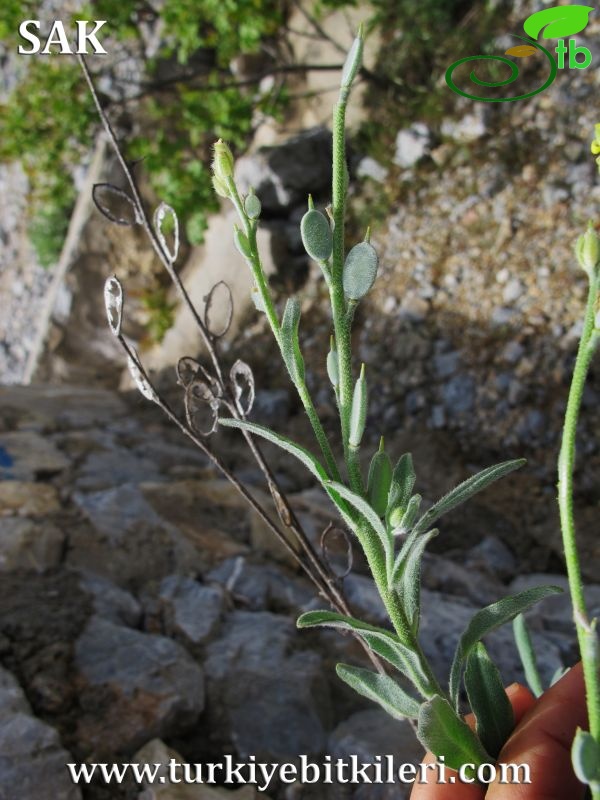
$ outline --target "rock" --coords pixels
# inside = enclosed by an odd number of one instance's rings
[[[428,151],[430,147],[430,132],[427,126],[422,123],[415,123],[408,128],[399,132],[396,137],[394,163],[403,168],[409,168],[415,165]]]
[[[460,373],[450,379],[447,383],[442,386],[442,397],[447,411],[449,415],[465,413],[472,411],[475,401],[476,384],[474,379],[470,374]]]
[[[99,574],[120,584],[138,585],[152,579],[158,579],[176,571],[200,569],[202,562],[200,554],[192,543],[185,538],[174,525],[160,517],[146,499],[139,486],[126,485],[97,492],[74,494],[74,501],[87,517],[91,526],[80,526],[71,532],[68,562],[72,566]]]
[[[344,580],[344,588],[346,597],[355,616],[373,624],[384,626],[389,626],[389,619],[372,578],[354,573],[350,573]]]
[[[32,520],[18,517],[0,517],[0,572],[7,572],[20,569],[38,572],[43,572],[61,563],[63,555],[65,536],[63,531],[50,522],[37,523]]]
[[[225,597],[223,591],[218,587],[202,585],[193,579],[173,574],[162,581],[159,591],[159,600],[162,607],[162,614],[166,633],[170,636],[180,634],[194,644],[202,644],[212,636],[218,627],[225,608]]]
[[[161,475],[159,468],[151,459],[139,455],[128,448],[118,446],[113,442],[109,442],[106,449],[92,451],[85,459],[78,470],[74,486],[81,491],[98,491],[125,484],[159,480]]]
[[[392,755],[397,770],[402,763],[419,764],[423,756],[423,749],[407,720],[394,720],[385,711],[375,708],[357,712],[338,725],[328,738],[328,750],[334,759],[340,758],[347,760],[354,755],[358,761],[374,763],[377,756]],[[412,786],[399,783],[389,785],[364,783],[354,787],[353,800],[392,800],[409,798]],[[373,776],[372,769],[368,772]]]
[[[79,582],[81,589],[92,597],[92,604],[94,612],[100,617],[116,624],[135,627],[140,624],[142,616],[142,609],[140,604],[134,596],[105,578],[89,572],[83,572]]]
[[[55,512],[60,508],[60,501],[55,487],[50,484],[19,481],[15,480],[0,481],[0,516],[14,514],[22,516],[41,516]]]
[[[307,202],[308,193],[316,195],[329,189],[331,178],[331,134],[326,128],[314,128],[290,139],[281,145],[260,148],[255,154],[241,157],[236,163],[235,174],[237,186],[245,194],[252,186],[260,199],[263,207],[263,214],[278,214],[292,206]]]
[[[388,170],[376,160],[371,157],[367,156],[362,158],[358,165],[356,173],[358,178],[369,178],[377,183],[384,183],[388,175]]]
[[[316,755],[324,750],[326,740],[325,731],[330,715],[330,699],[319,656],[313,652],[290,652],[296,633],[293,621],[267,612],[234,611],[227,617],[220,636],[207,647],[204,665],[207,682],[207,719],[212,738],[217,742],[233,744],[240,759],[252,754],[258,759],[289,760],[301,754]]]
[[[461,564],[439,555],[425,552],[422,564],[422,585],[430,590],[439,591],[460,598],[464,598],[479,606],[483,606],[494,602],[504,595],[506,590],[502,583],[488,572],[482,572]]]
[[[256,391],[255,401],[251,413],[250,418],[255,422],[272,426],[280,422],[284,422],[289,418],[290,412],[290,392],[286,389],[260,389]]]
[[[94,615],[75,644],[74,664],[81,685],[80,696],[81,713],[76,721],[79,745],[88,753],[120,752],[137,747],[149,739],[183,732],[195,723],[204,707],[204,686],[202,670],[182,647],[170,639],[122,627]]]
[[[65,765],[73,762],[73,757],[62,747],[57,731],[33,716],[24,694],[14,677],[4,669],[0,668],[0,800],[12,800],[17,793],[20,800],[39,800],[41,786],[45,797],[50,797],[54,800],[81,800],[81,790],[72,783]]]
[[[516,558],[510,550],[501,540],[494,536],[488,535],[466,553],[465,558],[465,565],[468,570],[483,571],[496,575],[501,580],[506,580],[515,575],[517,564]]]
[[[280,613],[299,613],[313,601],[315,593],[308,582],[293,575],[276,565],[251,563],[243,557],[238,557],[227,560],[207,575],[205,579],[219,582],[232,594],[236,602],[254,611],[265,610]]]
[[[160,739],[153,739],[142,747],[133,757],[133,763],[152,765],[153,770],[159,764],[153,783],[144,780],[145,789],[138,796],[137,800],[229,800],[254,800],[259,797],[263,800],[270,800],[262,791],[258,793],[254,786],[246,785],[234,791],[230,791],[206,785],[201,785],[179,782],[184,774],[183,765],[187,763],[180,754],[167,746]],[[174,773],[169,774],[169,764],[172,760],[176,762],[174,766]],[[191,765],[191,776],[196,777],[195,765]],[[170,777],[175,779],[174,783],[169,782]]]
[[[39,477],[43,477],[60,472],[69,466],[69,460],[55,446],[49,439],[31,431],[19,431],[0,434],[0,479],[31,481]]]
[[[458,142],[465,143],[474,141],[482,136],[486,133],[486,128],[481,113],[468,113],[457,122],[446,118],[442,123],[441,128],[441,132],[443,136],[451,138]]]

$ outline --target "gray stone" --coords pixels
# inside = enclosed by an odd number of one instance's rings
[[[211,637],[219,625],[225,606],[225,597],[223,591],[218,587],[202,585],[193,579],[173,574],[164,579],[160,585],[159,596],[163,610],[163,617],[166,631],[169,635],[180,633],[194,644],[201,644]]]
[[[137,747],[152,737],[172,735],[184,731],[196,722],[204,706],[204,682],[201,668],[179,644],[162,636],[143,633],[120,626],[94,615],[75,644],[74,665],[83,688],[80,693],[82,712],[77,721],[78,737],[82,747],[89,752],[113,752]]]
[[[145,481],[157,481],[160,477],[160,471],[154,461],[148,458],[142,457],[128,449],[113,444],[109,449],[99,451],[95,450],[89,454],[77,472],[75,483],[76,488],[82,491],[97,491],[129,483],[137,483]]]
[[[484,135],[486,131],[485,122],[484,124],[482,113],[469,113],[457,121],[446,119],[442,122],[441,129],[442,135],[453,139],[461,143],[468,143],[474,141]]]
[[[487,571],[497,576],[502,580],[506,580],[515,574],[517,567],[517,562],[515,556],[501,540],[494,536],[488,535],[466,553],[465,563],[468,570]]]
[[[97,492],[73,494],[75,502],[88,518],[92,527],[78,528],[71,532],[68,563],[76,568],[83,569],[102,575],[120,584],[138,585],[152,579],[158,579],[181,569],[192,570],[199,568],[201,560],[199,552],[178,530],[174,525],[166,521],[155,511],[138,486],[132,484]]]
[[[18,794],[19,800],[40,800],[41,796],[59,800],[81,800],[81,790],[72,783],[65,765],[73,761],[73,757],[63,749],[57,731],[33,716],[24,694],[14,677],[5,670],[0,668],[0,800],[13,800]]]
[[[385,167],[372,157],[367,156],[362,158],[358,165],[356,174],[360,178],[369,178],[378,183],[384,183],[388,175],[388,171]]]
[[[476,384],[474,378],[468,374],[460,373],[451,378],[442,388],[442,397],[447,410],[450,415],[470,412],[473,408],[475,401]]]
[[[413,166],[426,154],[430,147],[430,132],[427,126],[422,123],[415,123],[407,129],[399,131],[396,137],[394,163],[404,168],[409,168]]]
[[[43,572],[56,566],[61,562],[63,554],[65,535],[56,525],[48,522],[38,523],[26,518],[16,517],[0,517],[0,572],[8,572],[20,569]]]
[[[478,571],[439,555],[425,552],[422,564],[422,585],[428,589],[445,593],[460,598],[465,598],[480,606],[486,605],[495,601],[505,594],[506,590],[502,583],[487,572]]]
[[[306,202],[307,193],[317,194],[328,189],[331,179],[331,133],[322,127],[302,132],[281,145],[260,148],[257,153],[237,159],[235,172],[236,182],[241,192],[246,193],[250,187],[254,188],[263,205],[263,213],[279,213],[291,206]]]
[[[344,579],[344,588],[347,599],[355,616],[377,625],[389,625],[389,619],[376,587],[372,578],[352,573]]]
[[[328,750],[334,759],[341,758],[347,760],[352,756],[356,756],[359,762],[367,762],[374,763],[377,756],[393,756],[396,769],[402,764],[419,764],[423,756],[423,748],[419,743],[413,730],[407,720],[395,720],[384,711],[376,708],[355,713],[336,727],[329,737]],[[412,786],[399,783],[385,785],[364,783],[354,787],[353,800],[402,800],[409,797]],[[373,771],[369,769],[369,773],[373,778]]]
[[[301,753],[316,755],[324,750],[326,740],[325,731],[330,715],[330,699],[319,655],[313,652],[291,652],[292,643],[297,639],[292,620],[264,612],[235,611],[229,615],[223,627],[221,637],[208,646],[204,665],[207,682],[207,709],[208,725],[213,736],[221,745],[232,744],[241,759],[253,753],[257,759],[289,760]]]
[[[456,351],[435,354],[433,358],[433,366],[436,376],[441,379],[444,379],[449,377],[456,372],[457,369],[460,362],[460,352]]]
[[[285,389],[261,389],[256,392],[255,402],[252,409],[251,416],[252,421],[264,424],[272,425],[280,421],[284,421],[289,418],[290,408],[290,393]]]
[[[80,586],[84,591],[92,596],[92,603],[94,611],[97,615],[111,622],[135,628],[141,622],[142,612],[141,606],[134,596],[105,578],[86,571],[80,578]]]
[[[29,481],[34,480],[39,476],[57,473],[69,466],[69,460],[56,447],[49,439],[33,431],[19,431],[0,434],[0,479]]]

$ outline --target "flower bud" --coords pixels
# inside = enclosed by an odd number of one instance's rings
[[[344,64],[342,72],[341,83],[341,88],[349,88],[352,84],[361,65],[363,52],[364,40],[361,23],[356,37],[349,51]]]
[[[351,409],[349,444],[353,447],[359,447],[364,431],[366,422],[368,398],[368,393],[367,384],[365,376],[365,366],[364,363],[361,367],[360,375],[355,384]]]
[[[233,177],[234,159],[231,151],[228,145],[220,139],[213,146],[214,153],[213,158],[212,167],[214,175],[226,184],[228,179]]]
[[[592,278],[600,260],[600,240],[594,229],[593,223],[590,220],[585,234],[581,235],[578,239],[576,245],[576,254],[580,265],[588,275]]]

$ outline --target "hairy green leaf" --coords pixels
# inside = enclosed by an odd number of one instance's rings
[[[409,695],[389,676],[380,674],[367,669],[355,667],[344,664],[337,664],[336,669],[338,676],[359,694],[378,703],[388,714],[397,719],[418,717],[420,703]]]
[[[367,521],[377,534],[383,546],[386,556],[386,564],[390,571],[392,567],[393,557],[393,538],[384,525],[376,512],[363,497],[355,493],[343,484],[333,481],[329,481],[328,486],[344,499],[348,501]]]
[[[425,548],[431,539],[438,534],[437,528],[413,540],[412,544],[405,552],[404,547],[397,556],[392,577],[392,587],[397,589],[408,621],[416,635],[418,631],[420,612],[421,562]]]
[[[300,349],[298,331],[301,313],[300,304],[297,298],[289,298],[286,303],[281,325],[281,346],[283,358],[294,384],[303,382],[305,373],[304,360]]]
[[[392,481],[389,489],[387,506],[390,511],[397,507],[405,509],[410,499],[416,478],[412,457],[411,453],[405,453],[400,458],[394,468],[392,475]]]
[[[470,705],[476,719],[476,733],[487,751],[495,760],[514,728],[515,722],[512,707],[505,690],[499,671],[489,656],[484,645],[479,641],[467,658],[465,673],[465,685]]]
[[[297,621],[297,627],[302,628],[320,626],[352,631],[361,637],[372,651],[387,661],[399,671],[407,676],[424,695],[431,695],[429,681],[422,667],[416,654],[399,640],[393,632],[368,624],[357,619],[329,611],[310,611],[301,615]]]
[[[487,634],[499,627],[544,598],[563,591],[560,587],[549,585],[544,585],[526,590],[512,596],[506,597],[486,607],[474,615],[460,639],[456,650],[451,669],[449,689],[452,702],[458,707],[458,698],[462,668],[465,660],[478,642]]]
[[[435,696],[421,706],[419,713],[417,736],[426,749],[430,750],[437,758],[444,756],[446,765],[451,768],[457,770],[465,764],[472,764],[476,766],[492,761],[477,737],[465,722],[457,716],[450,703],[439,695]]]
[[[516,459],[498,464],[485,469],[460,484],[435,503],[420,519],[415,527],[415,531],[420,532],[427,530],[440,517],[463,503],[492,483],[524,465],[526,463],[524,459]]]
[[[391,461],[388,454],[382,449],[383,443],[379,450],[373,455],[369,469],[367,485],[367,494],[371,505],[379,517],[383,517],[386,511],[387,505],[387,500],[392,477],[392,470]]]
[[[544,691],[532,642],[526,624],[523,614],[518,614],[513,621],[513,633],[527,682],[532,692],[536,697],[540,697]]]

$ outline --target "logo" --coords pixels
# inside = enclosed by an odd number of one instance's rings
[[[41,27],[40,20],[24,20],[19,27],[19,35],[32,45],[27,48],[20,45],[17,52],[22,55],[31,55],[36,53],[49,54],[56,51],[49,49],[58,46],[58,54],[70,54],[74,53],[83,54],[88,53],[87,46],[89,42],[93,53],[100,54],[106,54],[106,50],[102,46],[96,36],[100,28],[106,24],[106,20],[97,20],[92,22],[85,20],[76,21],[76,32],[75,36],[76,48],[71,50],[64,24],[59,20],[54,21],[47,36],[39,37],[33,30],[39,31]],[[86,27],[91,24],[95,25],[89,33]],[[42,40],[44,45],[42,49]]]
[[[527,37],[512,34],[524,42],[505,51],[504,56],[494,55],[483,55],[469,56],[458,60],[449,66],[445,74],[445,80],[451,90],[463,97],[480,102],[510,102],[528,98],[546,90],[554,82],[559,69],[585,69],[592,63],[592,55],[589,49],[583,46],[578,46],[575,39],[563,40],[584,30],[588,23],[592,7],[581,5],[571,5],[547,8],[537,12],[528,17],[523,26]],[[511,75],[502,81],[487,81],[479,79],[473,69],[470,74],[470,80],[476,85],[486,89],[504,87],[514,82],[519,77],[519,69],[516,63],[505,56],[521,59],[534,56],[541,57],[548,63],[550,74],[542,86],[529,92],[512,97],[485,97],[464,91],[456,85],[453,74],[458,67],[468,62],[484,60],[499,62],[508,66]],[[554,49],[557,59],[553,56],[552,52],[537,41],[540,36],[545,39],[559,39]]]

